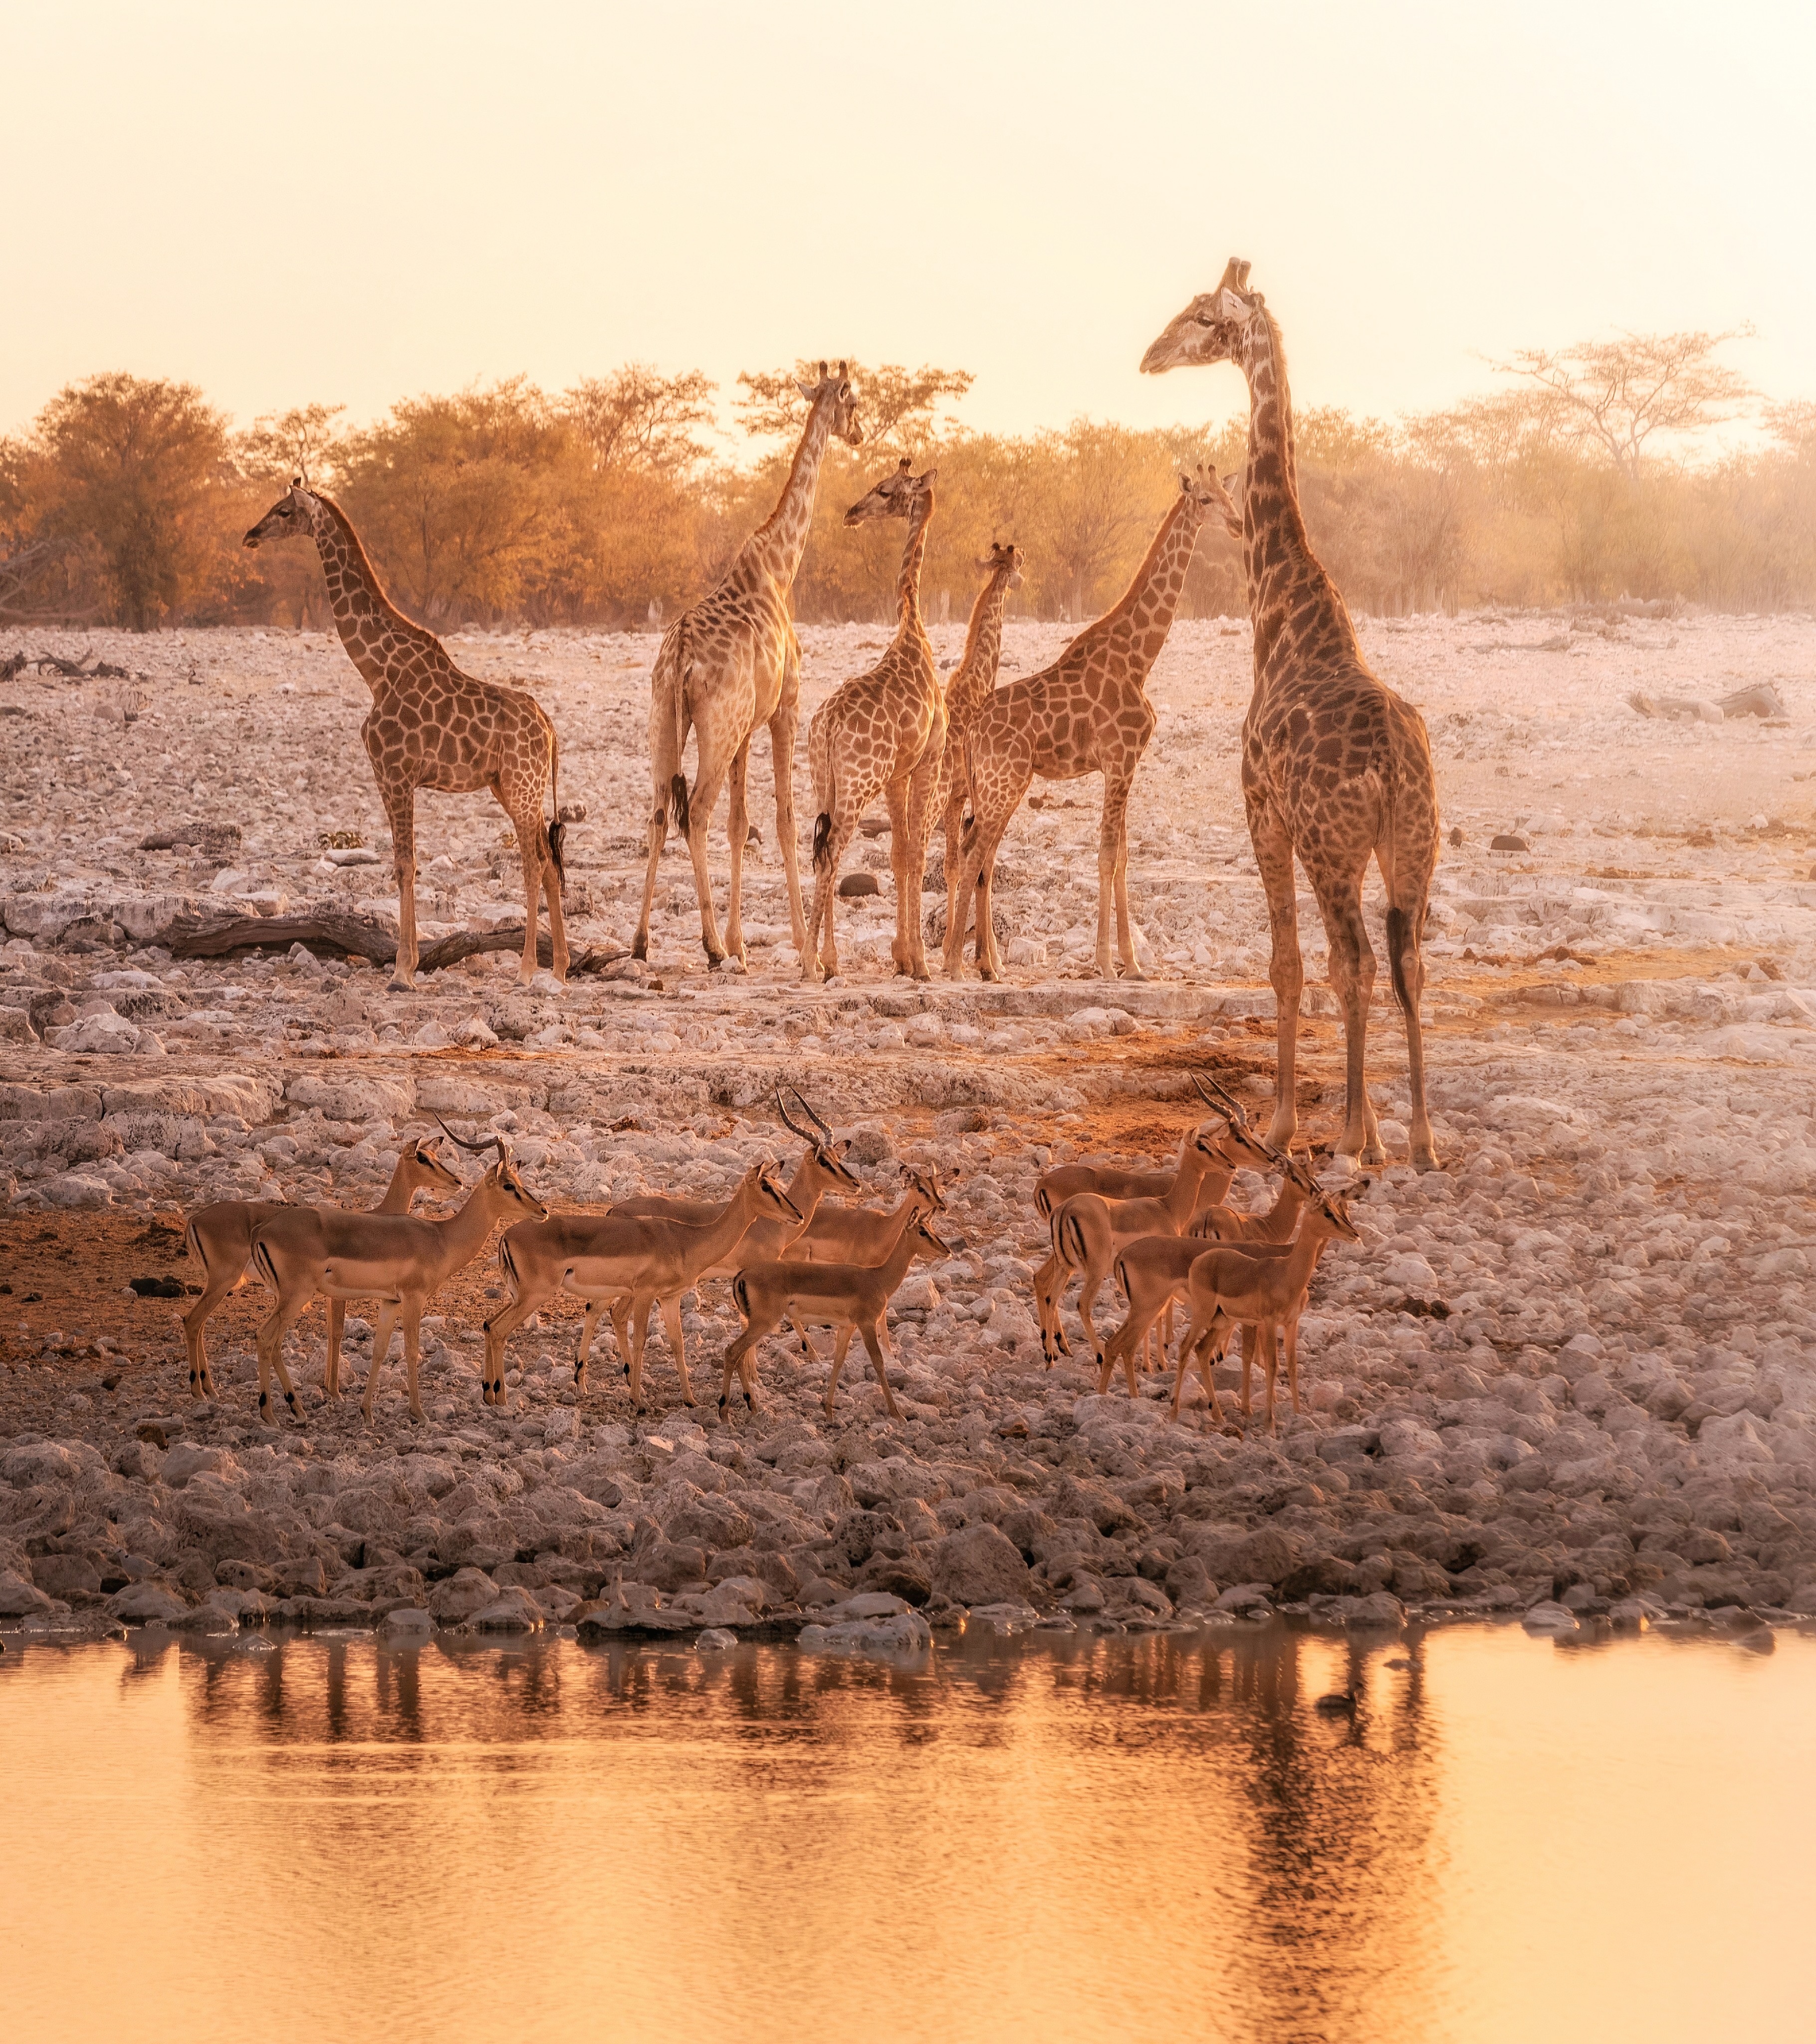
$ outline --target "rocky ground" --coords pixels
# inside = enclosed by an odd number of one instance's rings
[[[754,769],[747,977],[705,974],[685,858],[664,858],[651,965],[520,991],[512,959],[483,955],[394,996],[380,968],[294,954],[179,962],[167,941],[186,917],[336,908],[394,920],[378,801],[356,733],[365,693],[331,638],[251,632],[21,636],[25,650],[102,657],[131,674],[76,682],[29,669],[0,683],[0,1622],[32,1625],[439,1623],[688,1630],[819,1625],[814,1641],[909,1644],[961,1615],[1130,1628],[1302,1606],[1315,1619],[1396,1623],[1403,1611],[1526,1613],[1534,1628],[1687,1612],[1816,1612],[1816,1027],[1815,628],[1809,619],[1527,616],[1365,623],[1370,657],[1428,716],[1446,805],[1426,1012],[1442,1174],[1391,1165],[1364,1197],[1365,1242],[1325,1259],[1301,1336],[1307,1410],[1240,1436],[1211,1428],[1196,1386],[1173,1425],[1157,1377],[1135,1401],[1072,1365],[1042,1370],[1028,1284],[1045,1243],[1031,1194],[1050,1159],[1169,1155],[1192,1116],[1184,1074],[1207,1066],[1261,1107],[1273,1085],[1265,920],[1235,786],[1249,637],[1234,621],[1179,626],[1154,674],[1160,725],[1131,807],[1131,887],[1150,977],[1110,986],[1085,979],[1095,928],[1095,782],[1047,789],[1014,823],[1001,863],[1012,982],[910,987],[889,978],[886,840],[859,853],[885,891],[841,908],[847,975],[830,989],[799,982],[762,758]],[[609,1366],[577,1398],[570,1369],[577,1313],[552,1313],[517,1337],[507,1411],[480,1404],[478,1326],[501,1294],[488,1258],[445,1288],[425,1365],[426,1427],[409,1421],[395,1362],[372,1427],[321,1394],[319,1308],[292,1338],[304,1421],[256,1424],[250,1342],[265,1296],[248,1287],[211,1325],[220,1403],[189,1401],[174,1301],[132,1289],[190,1285],[180,1210],[223,1196],[374,1201],[406,1134],[507,1129],[539,1196],[587,1208],[645,1189],[726,1193],[749,1158],[793,1149],[767,1104],[777,1078],[800,1083],[885,1197],[908,1162],[935,1162],[950,1187],[953,1257],[910,1277],[893,1312],[900,1424],[851,1365],[826,1418],[826,1366],[765,1347],[760,1412],[717,1419],[718,1359],[735,1322],[723,1284],[691,1303],[685,1324],[701,1406],[689,1412],[658,1332],[641,1417]],[[452,641],[466,666],[534,687],[562,736],[562,797],[589,805],[570,844],[574,936],[605,951],[627,941],[640,887],[649,637],[542,632]],[[424,939],[520,918],[505,819],[482,799],[424,796],[417,813]],[[1301,1125],[1327,1140],[1341,1101],[1340,1043],[1326,989],[1308,987]],[[808,628],[806,708],[874,654],[880,630]],[[1404,1157],[1404,1041],[1378,1005],[1371,1063],[1390,1147]],[[1626,697],[1706,705],[1753,682],[1776,686],[1788,717],[1644,717]],[[1014,625],[1004,672],[1041,665],[1064,631]],[[363,1385],[370,1331],[352,1320],[351,1377]],[[1304,900],[1308,970],[1323,969],[1315,910]]]

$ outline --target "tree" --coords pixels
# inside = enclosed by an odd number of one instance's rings
[[[1637,484],[1647,445],[1657,436],[1697,433],[1737,417],[1756,394],[1740,375],[1715,359],[1716,351],[1730,341],[1751,336],[1750,325],[1713,334],[1700,331],[1663,335],[1623,335],[1614,341],[1582,343],[1559,352],[1528,348],[1492,365],[1499,372],[1525,378],[1537,424],[1564,440],[1589,445],[1604,455],[1631,485]]]
[[[226,422],[194,386],[110,372],[67,387],[44,408],[35,425],[33,440],[42,456],[43,536],[92,541],[98,558],[107,607],[117,620],[141,631],[191,606],[223,578],[219,528],[232,482]]]
[[[1062,434],[1042,434],[1035,443],[1041,478],[1027,508],[1032,514],[1033,572],[1039,581],[1063,589],[1066,614],[1074,624],[1089,617],[1111,597],[1110,581],[1119,571],[1129,571],[1177,483],[1164,441],[1117,425],[1079,418]],[[1050,565],[1043,574],[1039,557],[1043,551]]]
[[[595,467],[602,474],[624,469],[670,474],[695,467],[708,456],[711,447],[701,435],[713,427],[716,384],[697,370],[666,377],[647,364],[629,363],[602,378],[584,379],[564,394],[559,409],[591,452]]]
[[[236,451],[241,469],[249,479],[282,487],[299,474],[305,483],[318,488],[331,487],[345,448],[344,434],[334,424],[347,408],[314,402],[279,413],[261,415],[237,442]]]

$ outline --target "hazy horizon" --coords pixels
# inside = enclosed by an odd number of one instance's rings
[[[1237,252],[1283,321],[1300,399],[1383,416],[1441,406],[1492,381],[1485,357],[1614,332],[1756,325],[1726,359],[1774,397],[1816,396],[1816,279],[1783,254],[1800,244],[1814,151],[1797,98],[1816,40],[1806,13],[1756,8],[1741,38],[1688,9],[1522,9],[1516,25],[1431,6],[1269,10],[1154,6],[1116,16],[932,5],[902,18],[810,6],[782,17],[699,4],[650,16],[549,5],[509,34],[473,6],[355,10],[332,0],[303,18],[228,18],[198,6],[42,15],[8,6],[16,148],[38,189],[12,222],[11,295],[26,310],[0,360],[0,431],[17,431],[65,383],[108,368],[193,381],[237,421],[318,398],[369,420],[401,397],[523,372],[553,390],[632,359],[708,374],[727,405],[738,372],[820,354],[968,368],[977,378],[958,416],[979,430],[1020,432],[1086,413],[1144,426],[1227,417],[1243,400],[1234,371],[1143,379],[1135,366],[1153,333]]]

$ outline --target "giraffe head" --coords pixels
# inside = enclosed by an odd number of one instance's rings
[[[1260,294],[1248,290],[1249,262],[1231,258],[1216,290],[1196,296],[1150,346],[1140,364],[1143,374],[1159,374],[1179,367],[1208,364],[1226,360],[1242,362],[1251,320],[1263,302]]]
[[[909,459],[903,456],[896,471],[882,478],[866,495],[847,509],[844,521],[848,527],[876,518],[912,517],[931,492],[938,473],[932,467],[919,476],[913,475]]]
[[[1180,478],[1182,495],[1188,501],[1188,513],[1194,530],[1207,522],[1219,524],[1234,536],[1240,537],[1242,531],[1242,513],[1211,464],[1201,462],[1191,471],[1181,471]]]
[[[824,403],[831,406],[831,432],[852,447],[862,444],[863,434],[856,417],[856,402],[847,361],[839,361],[834,373],[830,371],[827,362],[820,362],[818,382],[797,381],[797,388],[812,407]]]
[[[248,550],[256,550],[263,542],[294,538],[314,539],[319,500],[305,487],[300,476],[294,479],[292,488],[245,535],[242,544]]]
[[[1003,574],[1004,588],[1012,590],[1021,587],[1023,580],[1022,551],[1013,543],[992,542],[988,552],[977,562],[979,567],[993,574]]]

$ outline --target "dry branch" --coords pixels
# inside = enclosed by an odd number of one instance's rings
[[[313,951],[362,957],[376,964],[391,964],[397,956],[397,939],[375,920],[328,911],[301,916],[180,919],[164,935],[175,958],[217,958],[241,951],[288,948],[298,943]],[[524,927],[517,924],[486,932],[463,932],[421,947],[417,970],[426,972],[446,969],[477,953],[521,951]],[[594,974],[629,955],[622,946],[585,947],[570,956],[570,974]],[[539,932],[539,963],[551,965],[552,952],[548,934]]]

